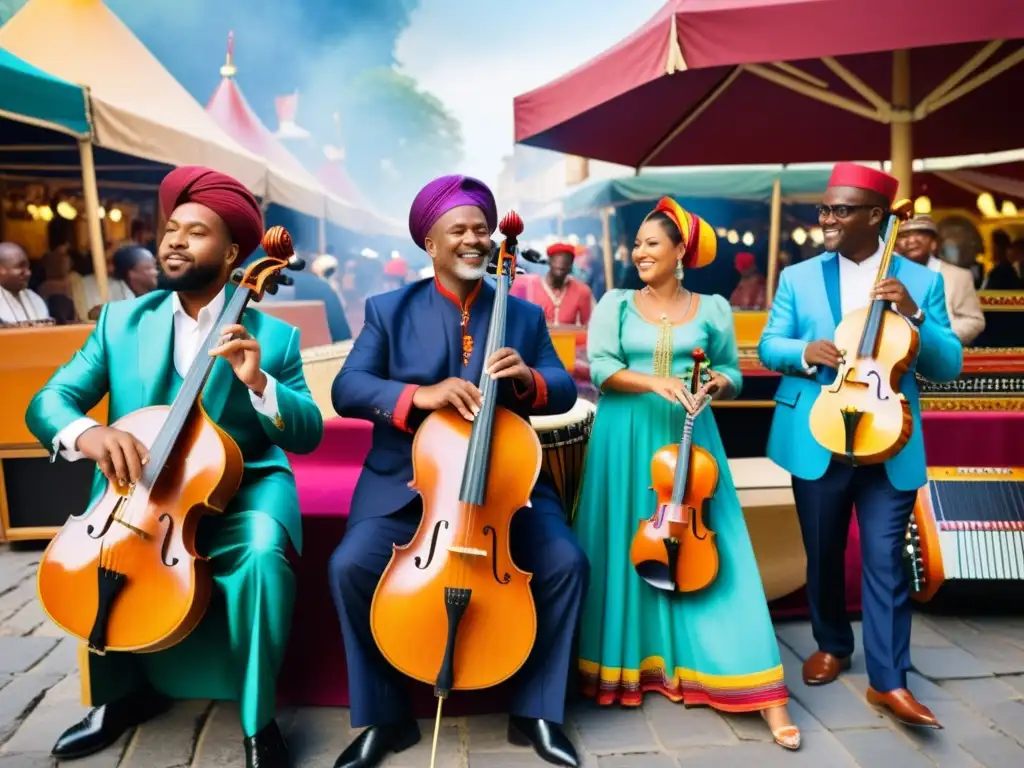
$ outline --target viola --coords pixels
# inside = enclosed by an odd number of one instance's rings
[[[843,358],[833,383],[824,385],[810,412],[809,425],[813,437],[838,459],[856,466],[881,463],[895,456],[911,438],[913,419],[909,402],[899,388],[901,377],[906,373],[919,350],[919,334],[912,324],[892,310],[888,302],[878,299],[865,308],[847,314],[837,328],[834,341]],[[874,285],[890,276],[893,254],[900,221],[908,219],[914,210],[911,200],[901,200],[893,206],[889,220],[887,239]]]
[[[138,482],[125,486],[109,482],[101,497],[85,514],[69,518],[49,544],[38,567],[38,593],[46,614],[66,632],[86,642],[91,652],[153,652],[171,647],[189,635],[205,615],[213,585],[208,563],[196,551],[196,533],[203,516],[222,513],[242,482],[243,458],[239,446],[204,411],[201,394],[215,359],[207,353],[217,344],[223,325],[238,323],[249,302],[292,282],[283,272],[284,268],[302,269],[303,261],[294,256],[290,235],[280,226],[266,232],[261,244],[267,255],[232,276],[239,286],[193,361],[171,406],[143,407],[115,421],[111,427],[131,434],[149,449],[149,459]]]
[[[704,588],[714,581],[718,573],[719,557],[715,542],[716,533],[707,526],[706,519],[709,504],[716,491],[719,472],[717,462],[708,451],[692,443],[692,433],[695,415],[687,413],[679,443],[663,447],[656,452],[651,463],[652,489],[658,498],[654,515],[640,522],[631,544],[630,559],[639,576],[649,585],[660,590],[676,593],[694,592]],[[697,349],[693,351],[694,364],[689,387],[695,396],[708,380],[704,350]]]
[[[433,767],[443,703],[452,690],[486,689],[509,679],[528,659],[536,638],[537,621],[529,574],[519,569],[511,559],[509,538],[512,517],[527,504],[541,468],[542,454],[539,439],[531,424],[510,410],[497,406],[498,383],[484,371],[479,382],[483,405],[473,421],[468,422],[451,406],[429,414],[417,431],[412,446],[413,487],[422,498],[423,512],[417,531],[408,545],[397,546],[375,590],[370,616],[372,634],[385,659],[403,674],[433,686],[438,702],[431,762]],[[515,271],[517,237],[523,232],[522,220],[512,211],[498,225],[505,238],[497,254],[497,288],[487,336],[485,361],[504,345],[509,290]]]

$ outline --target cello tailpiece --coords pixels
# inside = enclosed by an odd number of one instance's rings
[[[864,412],[851,408],[845,408],[841,412],[845,430],[845,447],[847,457],[853,460],[854,448],[854,443],[857,427]]]
[[[448,632],[444,656],[434,689],[435,696],[442,700],[448,696],[454,686],[454,659],[456,640],[459,625],[471,598],[472,590],[465,588],[445,587],[445,604],[447,616]]]

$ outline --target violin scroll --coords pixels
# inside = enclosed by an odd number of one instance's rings
[[[267,255],[255,261],[244,269],[236,269],[231,277],[243,288],[247,288],[253,295],[252,299],[259,302],[266,293],[275,294],[280,285],[293,285],[293,280],[282,272],[286,269],[298,271],[304,268],[306,262],[295,254],[292,238],[284,227],[274,226],[267,230],[262,239],[261,246]]]
[[[913,202],[909,199],[902,199],[895,202],[891,208],[890,213],[900,221],[905,221],[909,219],[913,216],[914,209]]]
[[[516,265],[518,253],[517,240],[524,230],[524,224],[520,216],[514,211],[510,211],[502,219],[499,224],[499,230],[505,237],[498,250],[495,272],[499,277],[505,274],[511,282],[517,272]]]

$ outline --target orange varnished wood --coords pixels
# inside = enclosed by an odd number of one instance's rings
[[[68,362],[81,347],[93,329],[93,324],[40,327],[5,327],[0,334],[0,383],[3,395],[0,399],[0,449],[38,446],[39,442],[26,425],[25,414],[30,401],[44,386],[56,370]],[[105,396],[102,401],[87,414],[100,423],[107,423],[108,400]]]
[[[718,576],[719,558],[715,541],[716,534],[706,524],[707,507],[717,488],[719,469],[713,457],[704,449],[698,446],[691,446],[689,471],[682,508],[673,509],[671,501],[679,447],[671,445],[661,448],[655,455],[651,464],[652,487],[657,497],[657,510],[651,518],[641,521],[631,546],[630,557],[634,567],[644,562],[659,562],[668,566],[664,540],[671,536],[679,540],[679,555],[674,582],[680,592],[693,592],[708,586]]]
[[[182,432],[166,468],[149,495],[138,487],[129,495],[110,484],[98,502],[87,513],[69,519],[48,546],[38,569],[38,590],[45,612],[60,628],[85,641],[89,638],[97,613],[98,600],[97,571],[101,566],[112,567],[126,576],[125,586],[113,604],[107,635],[107,651],[157,651],[178,643],[198,625],[208,605],[212,584],[207,564],[195,550],[195,536],[199,520],[206,514],[222,512],[240,485],[244,464],[239,446],[197,407]],[[171,408],[158,406],[135,411],[110,426],[133,435],[148,447],[152,445]],[[126,526],[111,519],[117,509],[117,517],[146,533],[138,536]],[[92,538],[106,527],[106,534]]]
[[[458,631],[455,654],[454,689],[462,690],[489,688],[511,677],[525,662],[535,641],[537,621],[529,574],[516,566],[511,557],[509,535],[512,516],[528,503],[541,466],[541,446],[532,425],[510,411],[496,407],[485,505],[472,508],[460,503],[459,496],[472,424],[450,407],[432,413],[417,430],[413,445],[414,478],[411,484],[423,498],[423,515],[416,533],[407,546],[397,546],[378,585],[371,607],[371,629],[382,654],[395,668],[413,679],[434,684],[444,655],[448,626],[444,596],[446,587],[470,588],[472,595]],[[451,552],[450,547],[468,547],[487,553],[484,557]]]
[[[945,582],[945,577],[935,516],[931,501],[930,487],[928,483],[918,490],[912,519],[917,523],[923,573],[923,583],[921,592],[911,591],[911,597],[920,602],[926,602],[932,599]]]

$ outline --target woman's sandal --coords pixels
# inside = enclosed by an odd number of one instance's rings
[[[770,729],[773,737],[776,744],[785,749],[793,751],[798,750],[801,744],[801,736],[799,728],[795,725],[789,725],[776,729]],[[768,723],[767,716],[764,710],[760,710],[760,714],[767,724]]]

